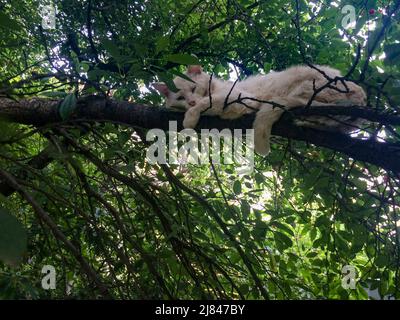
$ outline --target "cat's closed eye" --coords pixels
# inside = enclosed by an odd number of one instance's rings
[[[186,99],[182,96],[180,96],[176,99],[180,101]]]
[[[195,91],[196,87],[193,87],[191,91],[193,94]]]

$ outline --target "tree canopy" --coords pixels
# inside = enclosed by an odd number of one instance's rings
[[[58,0],[52,1],[0,0],[0,298],[11,299],[68,298],[161,299],[367,299],[374,296],[399,299],[400,295],[400,162],[398,158],[400,150],[400,1],[376,0],[290,0],[218,0],[144,1]],[[168,130],[168,120],[176,120],[181,130],[183,113],[164,110],[162,97],[150,86],[153,81],[163,81],[173,90],[172,78],[182,75],[189,64],[200,64],[211,74],[226,79],[279,70],[298,64],[328,65],[340,70],[344,78],[365,88],[369,106],[300,107],[286,113],[273,127],[272,153],[266,157],[255,156],[254,171],[244,174],[238,173],[238,164],[152,164],[145,158],[149,144],[144,138],[148,129]],[[368,125],[352,135],[298,126],[292,119],[311,115],[327,116],[343,115],[364,118]],[[203,116],[197,128],[250,128],[255,115],[248,115],[235,121]],[[44,266],[54,266],[56,273],[56,287],[50,291],[41,286]],[[348,288],[343,267],[355,269],[355,286]]]

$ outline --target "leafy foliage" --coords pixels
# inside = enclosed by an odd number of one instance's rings
[[[66,122],[38,128],[9,124],[0,127],[0,167],[9,173],[20,187],[19,192],[1,196],[3,206],[10,214],[0,211],[0,258],[3,262],[16,261],[24,251],[24,233],[15,218],[22,222],[28,234],[27,254],[20,266],[14,268],[0,262],[0,298],[143,298],[344,299],[368,299],[368,290],[378,290],[380,296],[400,298],[399,178],[397,174],[357,161],[328,149],[318,148],[303,142],[274,138],[271,155],[264,159],[256,156],[254,173],[245,175],[237,174],[235,165],[150,165],[146,160],[146,145],[142,130],[112,123],[83,120],[67,121],[77,106],[76,98],[94,94],[149,104],[162,104],[161,97],[148,85],[155,80],[163,80],[174,90],[172,79],[184,71],[185,65],[200,62],[207,70],[225,78],[236,71],[238,77],[280,69],[305,62],[331,65],[346,74],[356,61],[350,77],[364,86],[368,93],[370,105],[387,114],[397,114],[400,102],[399,87],[400,75],[399,43],[400,27],[398,10],[389,18],[399,1],[250,1],[246,0],[154,1],[57,1],[56,29],[43,29],[37,1],[0,1],[0,95],[13,98],[41,96],[60,99],[59,113]],[[371,125],[369,138],[398,143],[398,126]],[[48,291],[41,289],[40,269],[49,264],[57,269],[57,289]],[[341,8],[346,4],[354,5],[357,21],[354,29],[343,29]],[[343,289],[343,265],[353,265],[358,272],[356,289]],[[45,167],[34,161],[43,151],[52,161]],[[0,190],[4,189],[4,177],[0,176]]]
[[[19,263],[22,257],[26,250],[27,242],[26,232],[25,231],[17,219],[5,211],[0,207],[0,259],[7,263],[11,265],[15,265]]]

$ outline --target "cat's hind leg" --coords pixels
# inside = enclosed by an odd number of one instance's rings
[[[272,127],[275,122],[278,121],[282,114],[287,110],[291,108],[299,106],[304,105],[305,100],[299,97],[272,97],[267,100],[273,102],[277,105],[274,106],[268,103],[263,103],[260,107],[260,109],[257,113],[253,125],[255,137],[254,136],[255,151],[262,155],[267,155],[270,151],[270,139]]]
[[[255,150],[258,154],[263,155],[268,155],[270,151],[270,142],[271,130],[273,125],[280,117],[284,112],[284,110],[278,107],[273,108],[271,104],[263,104],[260,108],[256,115],[253,125],[254,131],[254,140]]]

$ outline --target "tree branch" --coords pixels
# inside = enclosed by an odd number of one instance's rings
[[[327,115],[345,115],[361,117],[373,122],[378,122],[383,124],[400,125],[400,116],[378,113],[369,109],[358,107],[317,107],[290,109],[273,127],[272,134],[279,136],[307,142],[341,152],[359,161],[365,161],[395,173],[400,173],[400,162],[398,158],[400,151],[400,143],[379,142],[373,139],[366,140],[356,139],[344,134],[296,126],[292,120],[294,116]],[[163,130],[169,130],[169,121],[177,121],[178,130],[182,130],[183,113],[170,111],[166,109],[143,105],[91,96],[79,100],[73,116],[70,121],[110,121],[146,129],[159,128]],[[5,98],[0,98],[0,116],[17,123],[39,126],[58,123],[62,122],[58,112],[59,100],[37,99],[15,101]],[[223,120],[218,117],[202,116],[196,129],[218,129],[251,128],[254,120],[254,113],[235,120]]]

